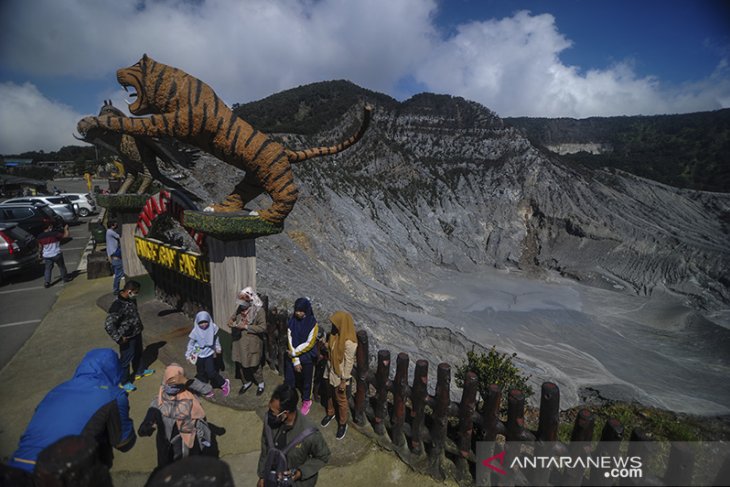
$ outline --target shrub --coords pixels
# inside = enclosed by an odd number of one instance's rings
[[[503,392],[518,388],[528,398],[534,394],[532,387],[527,382],[530,377],[522,374],[512,361],[517,354],[508,355],[497,352],[494,345],[487,354],[475,352],[473,348],[467,354],[467,359],[462,365],[458,366],[455,374],[456,384],[462,388],[467,374],[470,370],[476,374],[478,381],[478,390],[482,398],[486,398],[489,385],[494,384],[498,385]],[[503,394],[503,399],[507,395]]]

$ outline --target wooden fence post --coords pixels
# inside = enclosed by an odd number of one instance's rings
[[[411,401],[412,407],[411,414],[412,418],[411,427],[411,440],[410,442],[412,451],[416,454],[420,454],[423,452],[422,441],[422,431],[425,419],[425,407],[428,394],[427,390],[428,376],[428,362],[423,359],[418,359],[416,363],[414,372],[413,385],[411,389]]]
[[[430,457],[431,475],[435,478],[442,480],[446,477],[443,468],[443,463],[448,423],[448,413],[450,400],[451,366],[446,363],[439,363],[437,370],[437,379],[433,411],[433,424],[431,431],[432,449],[430,453]]]
[[[459,408],[459,447],[462,458],[467,458],[471,449],[471,442],[473,434],[473,417],[476,407],[476,395],[478,387],[478,378],[474,372],[468,371],[464,381],[463,392]]]
[[[544,382],[541,387],[539,421],[537,433],[537,441],[535,445],[535,454],[539,456],[547,456],[552,455],[563,456],[564,449],[556,443],[559,423],[559,389],[554,383],[548,382]],[[530,483],[536,485],[547,485],[550,477],[551,468],[545,468],[539,467],[534,469],[530,472],[529,479]]]
[[[484,399],[484,404],[482,414],[482,424],[484,433],[483,438],[484,441],[495,442],[497,433],[504,434],[504,428],[503,423],[499,420],[498,415],[501,399],[501,390],[495,383],[488,386],[487,395]]]
[[[568,448],[569,456],[574,459],[579,458],[586,458],[591,452],[591,444],[595,422],[595,417],[588,409],[581,409],[577,414],[571,436],[570,444]],[[557,485],[574,486],[580,486],[583,481],[583,477],[586,469],[575,469],[566,469]]]
[[[379,436],[385,433],[384,421],[387,415],[387,405],[388,383],[390,363],[390,350],[378,350],[378,362],[376,374],[376,404],[374,414],[374,430]]]
[[[624,430],[619,420],[611,417],[606,423],[603,429],[602,434],[595,453],[599,456],[613,457],[619,455],[619,449]],[[613,479],[605,477],[603,473],[600,469],[591,469],[591,473],[589,481],[591,485],[596,485],[603,486],[612,485]]]
[[[403,434],[403,430],[405,419],[406,399],[408,386],[407,379],[409,363],[409,358],[408,354],[404,352],[400,352],[397,356],[396,363],[396,371],[393,386],[393,411],[391,437],[393,444],[399,447],[405,445],[405,439]]]
[[[365,330],[361,330],[357,332],[358,346],[356,352],[357,374],[356,378],[357,382],[357,387],[355,395],[353,421],[363,427],[366,423],[365,412],[367,396],[368,382],[367,380],[369,371],[369,353],[368,336]]]
[[[559,413],[560,391],[556,384],[549,382],[544,382],[541,388],[541,397],[539,417],[539,424],[537,434],[538,440],[552,442],[557,441],[557,437],[559,422]]]
[[[459,424],[457,445],[459,449],[460,456],[457,459],[458,477],[460,481],[464,481],[471,480],[471,474],[468,461],[472,450],[473,426],[473,420],[476,407],[476,397],[478,386],[478,378],[474,372],[470,371],[465,376],[462,397],[459,406]]]
[[[526,441],[526,434],[524,426],[524,417],[525,397],[521,390],[511,389],[508,395],[508,416],[506,428],[506,441]]]

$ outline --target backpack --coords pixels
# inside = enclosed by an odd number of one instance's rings
[[[291,479],[285,476],[279,479],[279,474],[289,470],[287,455],[288,451],[305,440],[308,437],[315,433],[317,429],[313,427],[306,428],[295,437],[284,449],[280,450],[275,447],[272,430],[266,422],[264,428],[268,447],[269,447],[264,469],[265,475],[264,487],[284,487],[292,485]]]

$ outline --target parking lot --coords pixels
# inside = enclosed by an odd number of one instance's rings
[[[43,265],[39,264],[37,269],[9,277],[0,286],[0,369],[6,364],[31,335],[54,303],[62,287],[73,284],[61,282],[58,268],[54,267],[52,285],[49,289],[44,288]],[[79,219],[79,223],[69,227],[70,239],[61,245],[67,270],[74,279],[86,279],[85,271],[78,271],[82,256],[89,241],[88,221],[98,218],[98,214]],[[54,181],[49,186],[57,185],[63,192],[87,192],[85,180]],[[70,317],[68,325],[73,327],[73,318]],[[93,183],[100,184],[100,180]]]

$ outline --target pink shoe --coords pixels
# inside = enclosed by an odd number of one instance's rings
[[[210,390],[212,391],[204,395],[204,397],[209,398],[213,398],[215,394],[214,390]]]
[[[229,395],[230,391],[230,382],[227,378],[221,388],[222,392],[224,397],[227,397]]]
[[[309,412],[312,404],[312,400],[304,400],[302,403],[301,411],[302,415],[306,416]]]

